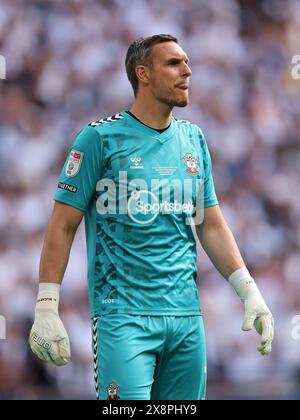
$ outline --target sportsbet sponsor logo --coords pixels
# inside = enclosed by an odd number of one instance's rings
[[[187,216],[192,214],[194,207],[192,202],[186,203],[182,203],[175,201],[174,203],[166,201],[159,203],[157,196],[152,192],[145,190],[139,191],[133,191],[130,198],[128,202],[128,214],[132,220],[140,224],[146,224],[152,222],[158,215],[160,213],[166,214],[167,213],[179,213],[177,214],[185,213]]]
[[[149,204],[151,203],[144,203],[142,200],[138,199],[136,207],[136,211],[137,213],[141,213],[145,215],[149,213],[149,212],[153,212],[157,213],[159,212],[164,213],[168,213],[172,212],[177,213],[188,213],[186,212],[192,213],[193,209],[193,207],[192,203],[184,203],[182,204],[176,201],[174,203],[166,202]],[[147,190],[145,193],[149,193]],[[138,195],[139,197],[139,193],[137,193]]]
[[[149,191],[145,190],[139,191],[133,191],[129,200],[128,201],[128,214],[131,219],[136,222],[140,224],[146,224],[150,223],[157,217],[159,210],[159,203],[157,198],[155,194]]]

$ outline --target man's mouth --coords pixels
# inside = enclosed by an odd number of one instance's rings
[[[187,90],[189,86],[187,85],[189,84],[183,83],[181,84],[176,85],[176,88],[178,88],[182,90]]]

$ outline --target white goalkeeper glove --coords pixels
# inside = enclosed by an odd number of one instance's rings
[[[69,362],[71,356],[70,349],[70,345],[68,335],[59,316],[58,311],[60,285],[55,283],[40,283],[35,312],[35,320],[30,333],[29,342],[31,349],[41,360],[45,360],[50,362],[57,366],[62,366]]]
[[[268,355],[271,351],[274,334],[274,324],[273,317],[260,292],[254,280],[246,268],[242,268],[237,270],[228,278],[228,282],[232,285],[238,295],[244,304],[245,310],[245,318],[241,330],[248,331],[252,330],[254,324],[256,330],[261,336],[261,342],[257,349],[262,355]]]

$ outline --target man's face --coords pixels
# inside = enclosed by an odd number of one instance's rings
[[[149,68],[150,86],[151,91],[154,97],[161,102],[171,106],[185,107],[188,103],[188,91],[189,79],[191,75],[191,70],[188,65],[188,58],[186,54],[178,44],[174,42],[167,42],[155,45],[152,49],[151,64]]]

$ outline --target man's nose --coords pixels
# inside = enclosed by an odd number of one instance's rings
[[[184,63],[183,71],[183,75],[187,77],[190,77],[192,73],[192,71],[188,65],[187,63]]]

